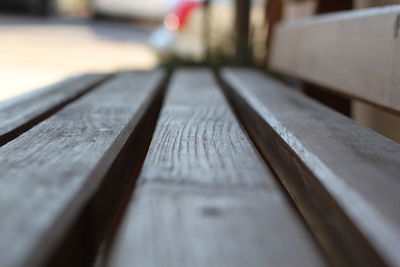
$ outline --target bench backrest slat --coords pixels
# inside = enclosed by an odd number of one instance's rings
[[[210,71],[206,70],[179,70],[173,77],[140,178],[136,193],[115,244],[109,266],[115,267],[136,266],[213,266],[325,266],[324,262],[312,239],[282,193],[274,178],[241,128],[230,109]]]
[[[0,146],[5,144],[42,120],[46,115],[50,115],[60,108],[64,105],[82,95],[90,90],[106,79],[110,75],[100,74],[85,74],[67,79],[61,82],[20,96],[0,103]]]
[[[275,28],[269,63],[273,70],[289,75],[310,81],[337,91],[342,94],[358,99],[366,101],[397,113],[400,112],[400,26],[400,6],[390,6],[392,7],[377,8],[355,11],[343,12],[297,20],[283,22]]]
[[[152,100],[158,92],[163,75],[157,72],[146,72],[122,73],[76,101],[71,103],[49,118],[29,130],[22,135],[0,148],[0,212],[2,219],[0,223],[0,236],[1,266],[10,267],[35,266],[42,263],[57,246],[63,235],[99,187],[106,173],[136,126],[146,113]]]
[[[222,76],[227,84],[227,91],[243,123],[262,153],[275,170],[298,207],[331,258],[339,266],[378,266],[382,260],[395,266],[400,266],[400,215],[399,210],[400,196],[399,192],[400,180],[400,145],[358,124],[336,112],[303,95],[297,91],[258,72],[244,69],[229,69],[224,71]]]

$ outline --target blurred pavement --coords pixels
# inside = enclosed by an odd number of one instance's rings
[[[95,71],[103,72],[129,68],[134,69],[150,69],[157,65],[157,57],[154,51],[145,44],[152,30],[131,25],[107,22],[52,19],[0,15],[0,102],[22,93],[50,84],[66,77],[84,72]]]

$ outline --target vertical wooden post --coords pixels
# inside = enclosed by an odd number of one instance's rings
[[[209,8],[211,0],[205,0],[204,3],[204,10],[203,25],[202,30],[203,28],[203,42],[205,54],[204,57],[205,57],[205,61],[209,63],[211,62],[210,43],[210,33],[211,29],[210,24],[210,12]]]
[[[283,4],[281,0],[268,0],[267,2],[266,9],[266,13],[265,15],[267,27],[266,51],[266,63],[268,63],[269,56],[271,43],[273,35],[273,31],[275,24],[281,20],[283,16]]]
[[[236,30],[235,34],[236,42],[236,56],[237,60],[241,63],[248,63],[250,59],[249,56],[249,38],[250,16],[250,9],[251,5],[250,0],[236,0],[236,7],[235,11],[236,21]]]

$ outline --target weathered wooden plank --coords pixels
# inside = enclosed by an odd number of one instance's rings
[[[396,116],[395,114],[391,114],[384,110],[380,110],[380,109],[366,103],[363,103],[359,101],[353,101],[352,106],[352,112],[351,117],[358,122],[363,125],[395,141],[396,142],[400,143],[400,116]],[[400,4],[400,0],[355,0],[354,2],[355,8],[361,9],[362,8],[368,8],[376,6],[382,6],[389,5]]]
[[[232,114],[209,71],[193,70],[179,72],[175,77],[169,91],[149,150],[140,179],[152,181],[163,181],[181,183],[217,184],[231,186],[246,186],[257,187],[269,185],[269,180],[264,178],[265,168],[260,162],[253,148]]]
[[[324,262],[312,238],[276,183],[273,176],[261,159],[231,112],[210,71],[204,70],[181,70],[173,77],[140,178],[136,193],[117,238],[108,265],[113,267],[134,266],[210,266],[322,266]]]
[[[159,87],[162,82],[163,72],[132,72],[122,73],[66,107],[17,138],[0,148],[0,243],[1,267],[35,266],[43,262],[61,241],[65,232],[99,187],[105,175],[139,122],[151,107],[152,100],[160,91]]]
[[[360,125],[290,88],[285,85],[255,71],[243,69],[229,69],[223,71],[222,76],[226,83],[226,91],[246,128],[264,156],[268,160],[330,257],[339,266],[378,266],[384,261],[393,266],[400,266],[400,216],[399,209],[400,197],[399,193],[400,183],[400,145]]]
[[[328,87],[338,92],[385,108],[395,112],[400,112],[400,92],[399,88],[400,74],[400,44],[399,40],[400,32],[399,6],[376,8],[325,15],[309,18],[284,22],[277,26],[275,30],[269,64],[274,70]]]
[[[363,8],[377,6],[392,5],[396,5],[400,4],[400,1],[398,0],[355,0],[354,3],[355,8]]]
[[[0,146],[5,144],[58,110],[67,103],[79,97],[105,80],[110,75],[100,74],[86,74],[66,79],[66,80],[56,84],[0,103]]]

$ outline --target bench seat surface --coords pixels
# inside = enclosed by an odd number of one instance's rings
[[[324,266],[325,262],[313,239],[283,194],[272,173],[264,163],[234,116],[210,71],[206,70],[180,70],[175,73],[172,79],[137,187],[135,194],[116,241],[108,266],[118,267],[131,266],[266,266]]]

